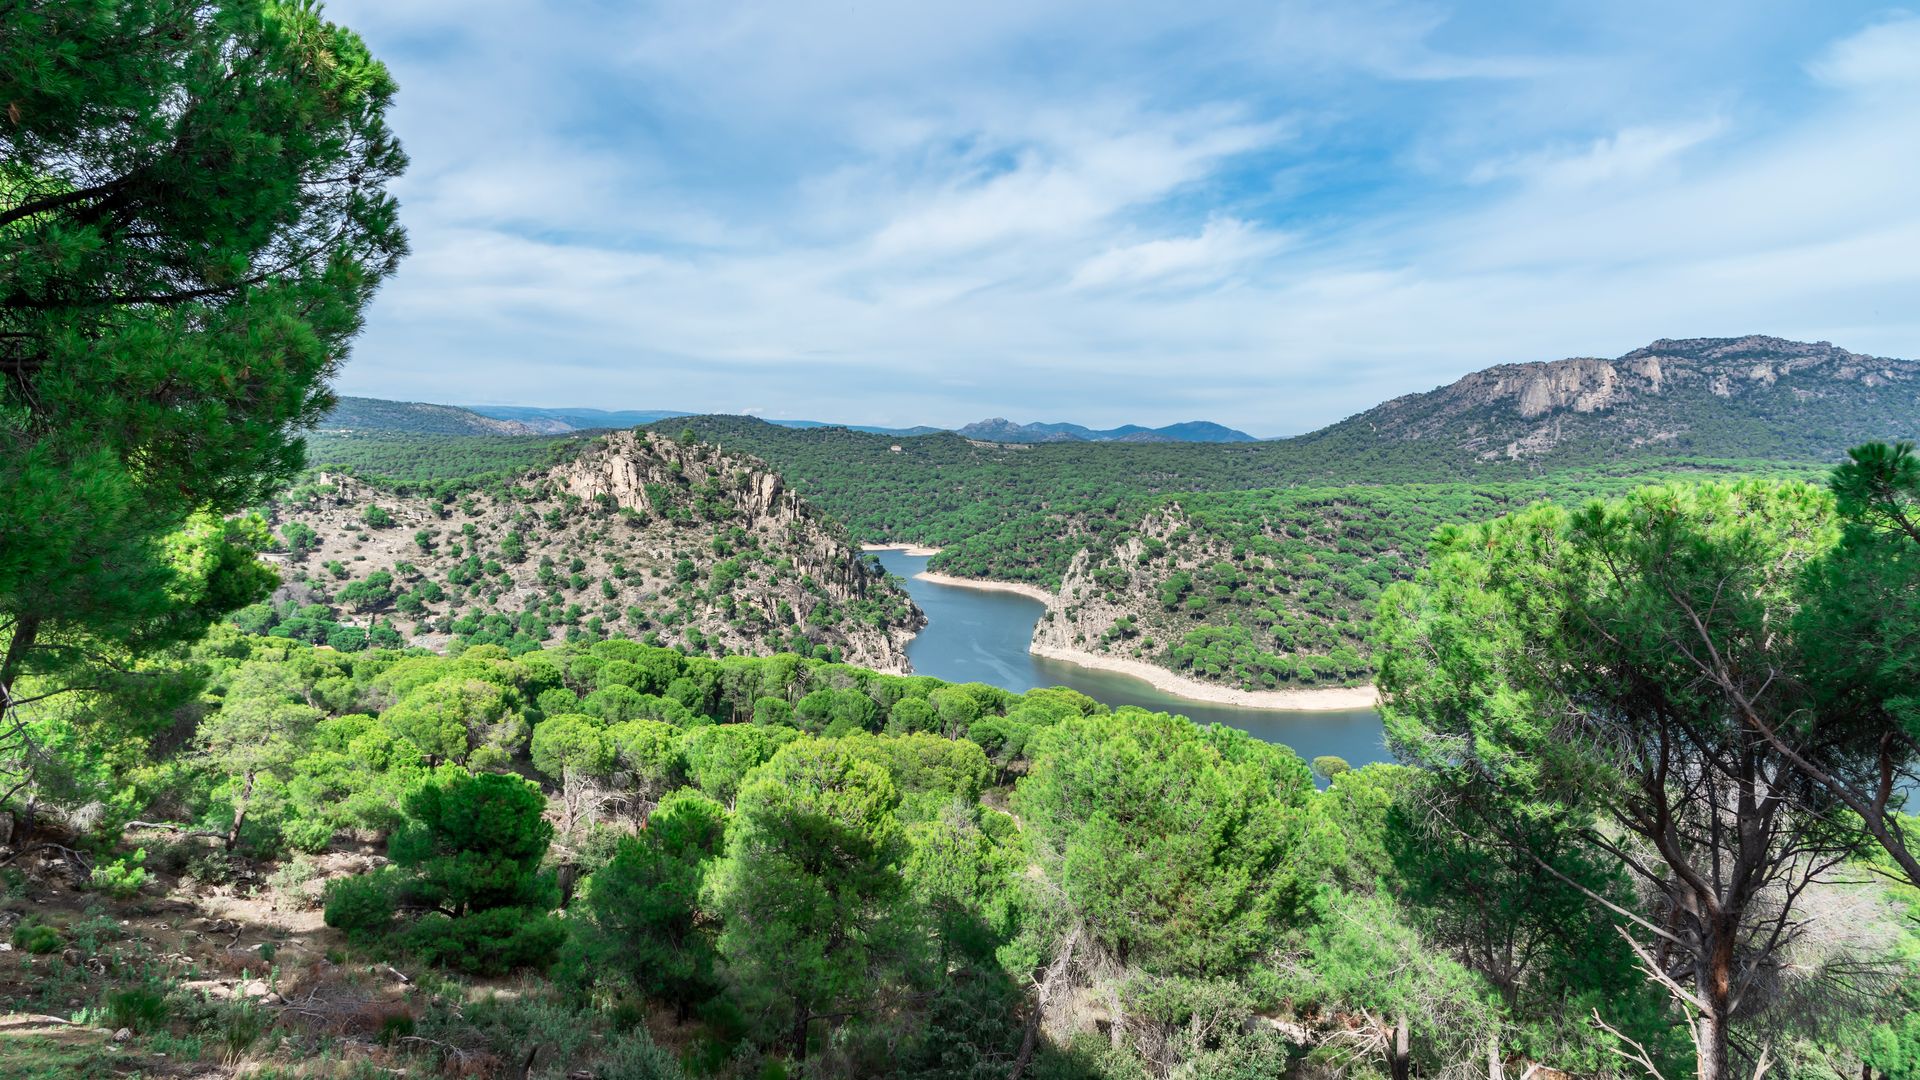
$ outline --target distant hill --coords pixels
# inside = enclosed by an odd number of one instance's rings
[[[1002,418],[991,418],[958,428],[958,434],[977,440],[1021,444],[1076,441],[1175,442],[1251,442],[1256,440],[1246,433],[1210,422],[1196,421],[1155,428],[1133,425],[1101,430],[1070,423],[1017,424]],[[698,414],[680,410],[605,410],[590,408],[548,408],[484,404],[464,410],[485,417],[525,424],[534,432],[549,433],[589,429],[625,429]],[[840,428],[856,432],[895,437],[911,437],[932,434],[953,429],[922,425],[904,428],[827,422],[811,420],[762,418],[765,423],[797,430]]]
[[[1201,421],[1185,422],[1158,428],[1129,425],[1111,429],[1092,429],[1073,423],[1042,423],[1018,424],[1002,418],[992,418],[970,424],[958,429],[958,434],[977,440],[1006,443],[1095,442],[1199,442],[1204,443],[1255,442],[1252,435],[1214,423]]]
[[[1489,367],[1429,392],[1403,396],[1290,442],[1300,447],[1345,453],[1360,461],[1417,454],[1469,463],[1533,460],[1595,463],[1655,455],[1831,461],[1859,442],[1920,436],[1920,361],[1860,355],[1824,342],[1806,343],[1765,336],[1736,338],[1663,339],[1614,359],[1580,358]]]
[[[545,427],[513,419],[497,419],[455,406],[355,397],[340,397],[336,408],[317,426],[320,432],[356,431],[443,435],[529,435],[569,430],[565,427]]]
[[[589,408],[546,408],[500,405],[471,406],[469,411],[488,417],[538,425],[540,431],[561,431],[587,429],[624,429],[691,414],[683,411],[669,410],[605,410]]]

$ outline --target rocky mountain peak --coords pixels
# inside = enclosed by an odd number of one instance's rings
[[[1480,460],[1537,456],[1576,440],[1599,439],[1631,447],[1681,442],[1703,423],[1747,423],[1762,418],[1781,436],[1781,424],[1818,421],[1818,428],[1839,432],[1859,426],[1861,437],[1891,437],[1907,433],[1920,384],[1920,362],[1854,353],[1825,342],[1798,342],[1762,334],[1733,338],[1662,339],[1613,359],[1590,357],[1499,365],[1478,371],[1431,392],[1401,397],[1310,437],[1352,437],[1357,429],[1386,440],[1448,439]],[[1902,420],[1891,425],[1875,419],[1880,411]]]

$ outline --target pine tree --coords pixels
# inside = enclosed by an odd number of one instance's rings
[[[310,2],[163,0],[134,4],[25,0],[0,12],[0,630],[0,699],[9,698],[22,675],[51,673],[98,654],[194,636],[216,615],[257,598],[258,589],[215,588],[198,607],[179,604],[180,567],[165,539],[197,513],[226,515],[260,500],[301,466],[300,427],[318,421],[332,405],[326,381],[342,362],[372,293],[406,251],[388,185],[406,163],[385,122],[395,84],[352,32],[324,21]]]

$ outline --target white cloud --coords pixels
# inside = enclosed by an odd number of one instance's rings
[[[1724,120],[1714,118],[1679,125],[1630,127],[1575,148],[1538,151],[1478,165],[1467,176],[1472,183],[1512,178],[1539,185],[1564,188],[1578,188],[1638,179],[1725,131]]]
[[[1160,238],[1111,248],[1084,261],[1073,273],[1069,286],[1074,289],[1091,289],[1151,284],[1190,288],[1218,283],[1253,261],[1277,252],[1287,242],[1282,235],[1266,232],[1246,222],[1229,218],[1210,219],[1197,235]]]
[[[1899,12],[1829,46],[1807,66],[1811,74],[1823,83],[1851,89],[1899,87],[1910,89],[1920,86],[1920,18],[1911,13]]]
[[[1700,64],[1473,23],[1474,9],[1387,1],[1353,8],[995,1],[856,7],[819,0],[717,4],[667,0],[612,17],[600,6],[500,1],[437,41],[433,21],[354,0],[333,0],[328,11],[367,32],[403,84],[398,125],[416,164],[400,190],[416,253],[380,295],[342,384],[347,392],[425,400],[737,410],[773,403],[780,415],[861,422],[954,424],[1001,413],[1103,424],[1211,418],[1261,434],[1303,430],[1493,362],[1625,351],[1658,336],[1772,331],[1898,355],[1919,353],[1920,213],[1909,190],[1920,165],[1920,103],[1901,93],[1827,93],[1757,60],[1751,73],[1677,31],[1661,46]],[[1827,86],[1886,89],[1910,69],[1914,19],[1850,24],[1830,47],[1778,46]]]

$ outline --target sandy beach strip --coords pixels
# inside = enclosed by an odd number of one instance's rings
[[[873,544],[869,543],[860,545],[862,552],[898,551],[912,557],[929,557],[937,554],[943,549],[935,547],[902,543],[894,544]]]
[[[1139,678],[1162,692],[1195,701],[1249,708],[1297,711],[1347,711],[1377,708],[1378,694],[1374,686],[1307,688],[1261,691],[1250,691],[1201,682],[1140,660],[1104,656],[1077,650],[1035,645],[1029,648],[1033,655],[1099,670],[1104,670]]]
[[[928,571],[923,571],[913,576],[917,579],[939,584],[989,591],[1010,592],[1025,596],[1044,603],[1050,602],[1055,598],[1052,593],[1038,586],[1029,584],[960,577]]]

